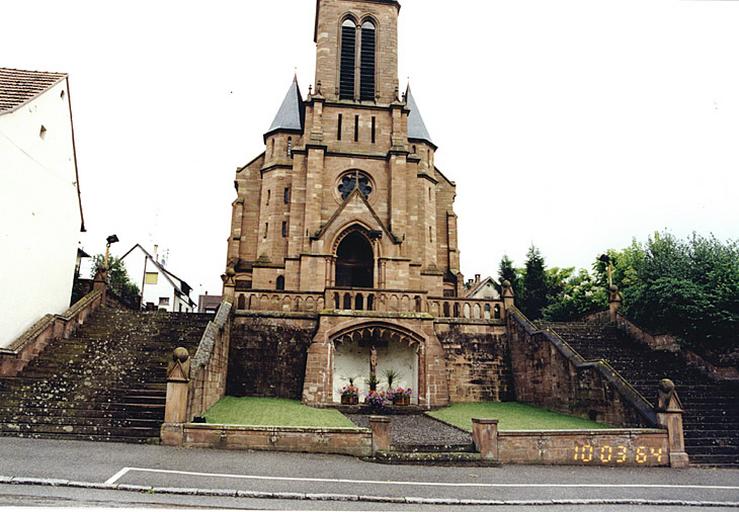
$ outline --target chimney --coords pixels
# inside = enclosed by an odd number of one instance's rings
[[[478,284],[480,283],[481,279],[481,274],[475,274],[475,283]]]

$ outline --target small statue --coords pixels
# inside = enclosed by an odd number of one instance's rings
[[[370,372],[371,376],[376,376],[376,373],[378,361],[378,356],[377,351],[375,346],[372,346],[370,352]]]

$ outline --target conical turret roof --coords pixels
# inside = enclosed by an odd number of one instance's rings
[[[422,140],[434,144],[424,122],[422,116],[411,91],[410,85],[409,85],[406,92],[406,101],[407,107],[410,111],[408,119],[408,138]]]
[[[270,133],[281,130],[302,131],[305,108],[300,91],[296,75],[290,86],[277,114],[274,119],[267,133]]]

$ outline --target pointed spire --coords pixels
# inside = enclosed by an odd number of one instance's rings
[[[429,133],[423,120],[422,116],[413,96],[411,92],[410,84],[408,85],[405,97],[407,107],[410,111],[408,119],[408,138],[422,140],[433,144]]]
[[[295,75],[279,110],[272,123],[267,133],[269,133],[280,130],[302,130],[304,117],[305,108],[298,83],[297,75]]]

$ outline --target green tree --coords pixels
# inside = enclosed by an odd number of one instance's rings
[[[523,296],[521,302],[521,310],[529,319],[536,320],[541,318],[543,308],[547,305],[548,295],[547,277],[545,269],[545,261],[538,248],[532,245],[528,251],[523,282]]]
[[[139,296],[140,292],[138,286],[131,281],[128,275],[127,270],[124,264],[120,259],[110,256],[109,260],[108,279],[110,288],[119,298],[125,304],[132,307],[138,307],[139,303]],[[98,271],[104,268],[104,255],[99,254],[93,257],[93,266],[91,276],[94,278]]]
[[[549,304],[544,308],[543,313],[544,318],[550,321],[571,321],[580,319],[589,314],[604,310],[607,306],[607,290],[599,281],[598,276],[583,269],[576,273],[573,268],[572,274],[561,284],[562,290],[559,294],[551,294],[549,298]]]

